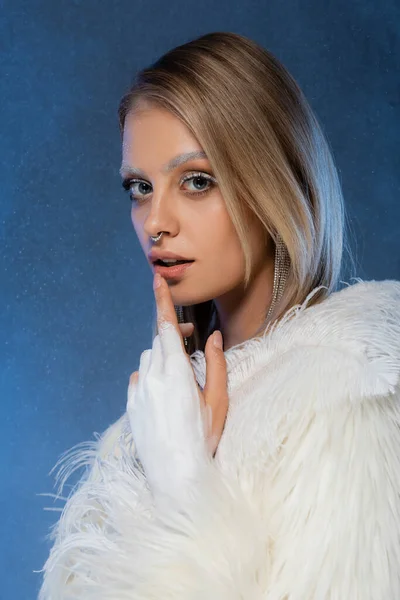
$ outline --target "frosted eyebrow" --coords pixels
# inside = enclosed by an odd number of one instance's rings
[[[191,160],[202,159],[207,159],[207,154],[203,151],[193,151],[195,152],[184,153],[176,156],[170,160],[167,164],[162,167],[162,171],[166,173],[171,171],[177,167]],[[140,169],[126,163],[122,163],[119,173],[123,178],[135,176],[146,177],[146,174]]]

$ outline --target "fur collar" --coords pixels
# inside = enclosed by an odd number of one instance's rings
[[[399,379],[400,367],[400,281],[392,280],[374,281],[363,281],[358,278],[357,282],[333,293],[321,303],[313,306],[308,306],[310,300],[319,288],[314,289],[302,304],[291,308],[279,323],[274,326],[262,336],[249,339],[242,343],[232,347],[225,352],[228,377],[228,391],[233,394],[247,378],[252,376],[274,356],[299,348],[307,346],[329,347],[343,353],[348,353],[362,363],[365,368],[365,393],[385,393],[393,391]],[[206,367],[204,351],[196,350],[190,358],[198,382],[204,388]]]

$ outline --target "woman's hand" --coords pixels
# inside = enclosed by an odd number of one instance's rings
[[[128,390],[127,412],[130,420],[136,450],[151,485],[166,493],[175,495],[182,483],[195,476],[198,463],[208,455],[214,456],[224,428],[228,406],[226,363],[223,350],[213,344],[214,334],[208,338],[205,348],[206,370],[206,382],[203,392],[197,383],[189,357],[185,351],[183,337],[190,335],[194,326],[190,324],[178,324],[175,310],[168,285],[162,277],[159,287],[154,286],[157,311],[158,334],[154,339],[152,349],[144,351],[141,356],[139,370],[131,375]]]

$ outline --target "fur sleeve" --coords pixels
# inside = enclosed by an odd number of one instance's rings
[[[38,600],[202,600],[207,597],[222,600],[261,600],[262,577],[266,566],[265,540],[260,522],[245,498],[237,482],[223,478],[212,463],[205,465],[198,484],[182,505],[177,508],[165,505],[155,508],[143,474],[134,458],[129,442],[127,417],[123,415],[102,437],[98,447],[74,452],[64,459],[60,474],[64,476],[63,483],[79,462],[91,465],[88,473],[70,495],[50,536],[54,543],[43,569],[44,577]]]
[[[391,381],[385,376],[382,358],[374,365],[342,352],[316,347],[303,350],[298,362],[300,371],[293,379],[297,399],[307,398],[306,407],[287,411],[285,419],[291,423],[276,459],[270,471],[272,485],[264,500],[264,509],[270,516],[269,532],[273,540],[272,559],[265,600],[399,600],[400,594],[400,385],[393,386],[394,373],[391,369]]]

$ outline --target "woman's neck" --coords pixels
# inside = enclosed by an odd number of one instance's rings
[[[243,292],[243,287],[232,290],[228,293],[215,299],[214,302],[219,315],[220,326],[224,341],[224,351],[247,340],[255,335],[265,319],[272,297],[273,281],[273,264],[269,263],[265,263],[259,271],[253,277],[247,289]]]

